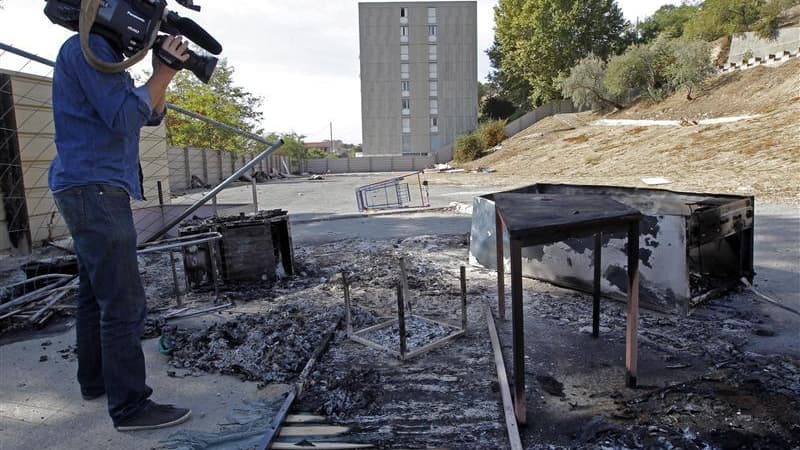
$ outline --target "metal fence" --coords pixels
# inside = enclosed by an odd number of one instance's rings
[[[26,255],[34,248],[68,237],[68,232],[61,216],[58,212],[48,187],[48,169],[56,153],[52,100],[52,63],[46,59],[0,43],[0,203],[0,253]],[[175,175],[164,124],[157,127],[146,127],[142,130],[140,144],[140,159],[144,180],[144,195],[147,201],[132,201],[135,222],[141,243],[150,240],[164,232],[165,227],[187,213],[204,216],[252,211],[257,207],[251,201],[234,204],[217,204],[209,198],[197,199],[201,195],[181,196],[191,185],[191,176],[188,184]],[[188,164],[198,160],[204,169],[203,189],[213,191],[236,171],[276,149],[270,146],[259,155],[234,156],[230,153],[202,151],[192,148],[181,150]],[[277,162],[274,158],[268,161],[261,159],[243,175],[252,175],[261,170],[268,173],[271,161],[274,167]],[[263,139],[217,123],[211,124],[218,128],[242,135],[267,146]],[[198,120],[214,121],[170,105],[173,114],[183,114]]]

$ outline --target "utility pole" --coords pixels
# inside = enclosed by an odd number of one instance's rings
[[[330,122],[330,153],[334,153],[335,151],[333,137],[333,133],[332,122]]]

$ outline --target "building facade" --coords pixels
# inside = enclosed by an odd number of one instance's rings
[[[477,126],[477,3],[473,1],[454,1],[450,2],[406,2],[359,3],[361,87],[363,150],[365,156],[386,155],[426,155],[452,142],[460,135],[471,131]]]

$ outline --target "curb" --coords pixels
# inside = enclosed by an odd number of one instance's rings
[[[368,218],[378,216],[384,216],[419,213],[432,212],[443,212],[452,210],[452,207],[447,207],[423,208],[411,208],[399,210],[394,210],[381,212],[367,213],[361,213],[325,216],[317,218],[298,220],[291,220],[291,213],[290,216],[290,224],[301,224],[332,221],[364,218]]]

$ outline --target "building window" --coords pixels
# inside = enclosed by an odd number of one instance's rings
[[[402,114],[405,115],[409,115],[410,113],[410,99],[406,98],[402,98],[401,101]]]
[[[431,117],[430,120],[430,131],[433,133],[437,133],[438,131],[438,117]]]
[[[437,97],[438,95],[438,82],[436,81],[431,81],[429,85],[429,96],[432,97]]]
[[[408,42],[409,36],[409,27],[406,25],[402,25],[401,24],[400,29],[401,42]]]
[[[409,46],[407,45],[401,45],[400,50],[400,52],[401,60],[406,61],[409,59]]]
[[[410,153],[411,147],[411,136],[408,134],[403,134],[401,137],[402,152],[405,153]]]
[[[438,100],[436,99],[431,99],[430,102],[430,114],[433,115],[438,115]]]
[[[408,79],[409,77],[409,64],[407,63],[402,63],[401,66],[401,79]]]
[[[401,91],[405,92],[409,92],[410,90],[410,81],[401,81]]]
[[[403,18],[408,18],[408,8],[406,7],[401,7],[400,10],[400,17]]]
[[[433,44],[435,45],[430,45],[428,46],[429,60],[432,61],[436,61],[438,57],[437,52],[437,45]]]
[[[434,7],[428,7],[427,10],[428,23],[431,24],[435,24],[436,22],[436,8]]]
[[[402,126],[402,132],[405,133],[409,133],[411,132],[410,123],[410,119],[408,118],[404,118],[401,120]]]
[[[428,40],[431,42],[436,42],[438,30],[437,29],[437,25],[429,25],[428,28]]]
[[[437,63],[430,63],[429,66],[429,78],[433,79],[437,79],[438,77],[438,67]]]

